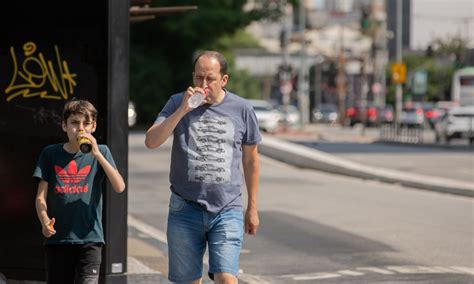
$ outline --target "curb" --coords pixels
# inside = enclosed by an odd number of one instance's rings
[[[313,169],[326,172],[360,178],[377,180],[388,183],[396,183],[404,186],[468,197],[474,197],[474,187],[471,183],[436,177],[409,173],[393,170],[373,167],[364,165],[337,157],[318,150],[307,147],[268,136],[264,136],[262,141],[259,145],[259,152],[264,155],[283,162],[302,168]]]

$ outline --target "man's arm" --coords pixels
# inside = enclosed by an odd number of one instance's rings
[[[259,220],[257,208],[257,196],[259,184],[259,158],[257,148],[257,144],[253,145],[243,145],[242,148],[243,153],[242,162],[245,179],[248,195],[248,203],[246,212],[245,217],[245,232],[252,235],[256,234],[259,224]]]
[[[146,135],[145,144],[147,148],[152,149],[156,148],[162,145],[173,132],[179,122],[184,116],[187,112],[181,106],[170,116],[160,123],[156,123],[147,130]]]
[[[152,149],[156,148],[162,145],[173,132],[179,122],[188,112],[192,110],[187,103],[189,97],[193,95],[194,91],[193,87],[188,87],[183,97],[182,102],[179,108],[172,114],[163,121],[159,123],[156,123],[150,127],[147,131],[146,135],[145,144],[147,148]]]

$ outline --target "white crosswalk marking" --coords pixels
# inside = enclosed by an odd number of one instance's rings
[[[167,243],[167,238],[165,233],[159,230],[154,227],[143,222],[130,215],[128,215],[128,225],[133,227],[139,231],[146,234],[155,239],[161,242],[166,243]]]
[[[454,266],[449,267],[452,268],[458,271],[468,274],[474,275],[474,268],[472,267],[466,267]]]
[[[246,273],[242,273],[238,275],[238,279],[239,279],[249,284],[269,284],[271,283],[255,275],[245,274]]]
[[[349,270],[340,270],[336,272],[343,275],[357,276],[361,276],[365,274],[360,272]]]
[[[356,269],[358,270],[372,272],[386,275],[395,274],[394,272],[385,269],[374,267],[361,267]]]
[[[147,266],[135,258],[133,257],[127,257],[127,274],[161,274],[161,272],[156,271]]]

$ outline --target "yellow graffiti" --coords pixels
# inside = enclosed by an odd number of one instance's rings
[[[39,52],[36,57],[34,55],[37,49],[35,43],[31,42],[27,42],[23,46],[24,55],[25,57],[22,62],[20,71],[14,47],[10,47],[10,51],[13,64],[13,73],[11,81],[5,91],[7,103],[18,96],[22,96],[23,98],[40,97],[41,99],[66,100],[74,93],[74,88],[76,84],[75,78],[78,74],[70,73],[67,61],[61,59],[58,47],[55,45],[56,62],[45,59],[43,54]],[[46,89],[47,82],[54,91],[54,94],[50,94]],[[55,71],[54,64],[57,64],[58,73]]]

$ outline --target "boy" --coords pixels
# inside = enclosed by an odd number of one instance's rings
[[[83,100],[72,100],[65,104],[62,117],[62,129],[67,134],[68,142],[50,145],[43,149],[38,160],[33,176],[40,179],[35,203],[37,214],[42,226],[42,232],[46,238],[47,284],[98,283],[101,260],[101,251],[104,241],[102,223],[102,194],[104,182],[106,176],[117,193],[123,192],[125,188],[124,180],[116,168],[112,155],[106,145],[98,145],[96,139],[91,135],[96,131],[97,111],[90,102]],[[92,149],[90,153],[82,153],[78,142],[80,138],[87,138],[90,142]]]

